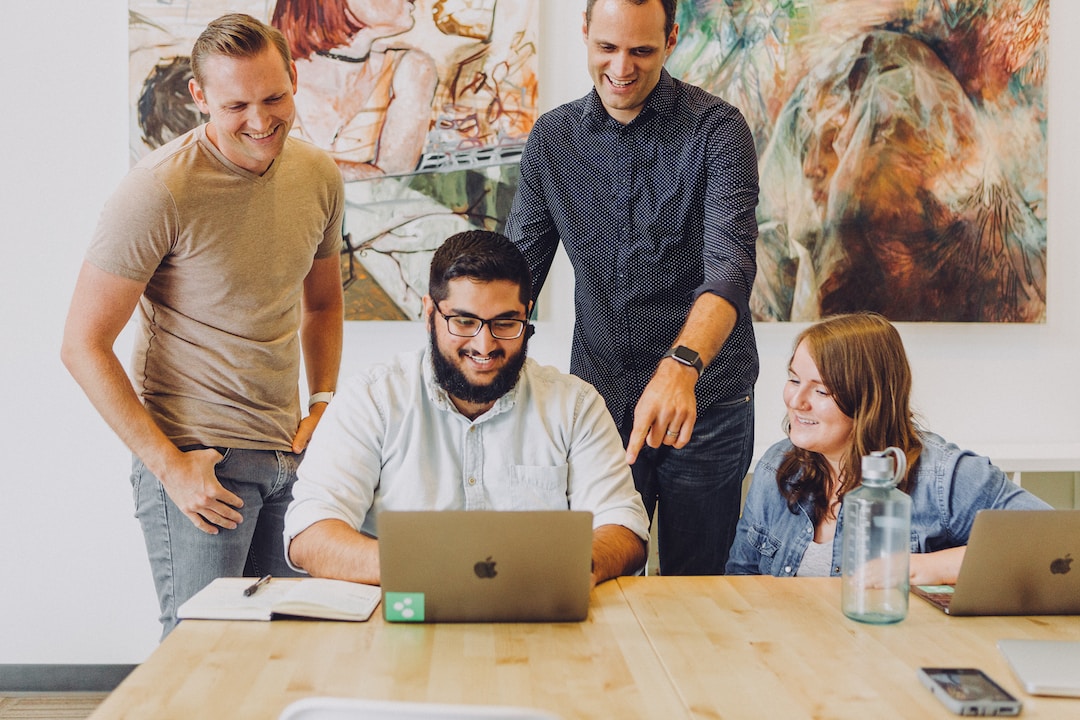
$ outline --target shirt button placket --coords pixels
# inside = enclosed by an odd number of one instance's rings
[[[469,428],[466,434],[464,443],[463,474],[465,505],[465,510],[474,510],[487,509],[483,490],[482,473],[483,462],[482,443],[482,431],[479,425],[473,424]]]
[[[616,265],[616,285],[615,289],[616,307],[621,313],[622,337],[617,338],[617,344],[621,346],[627,354],[631,353],[632,330],[628,314],[631,279],[630,274],[630,266],[633,255],[633,228],[632,205],[633,177],[632,146],[623,127],[619,131],[620,148],[616,155],[621,160],[613,166],[616,180],[614,187],[616,196],[615,211],[619,220]],[[630,359],[624,357],[624,362]]]

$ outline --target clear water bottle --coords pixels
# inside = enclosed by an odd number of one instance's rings
[[[862,485],[845,495],[843,502],[842,577],[842,610],[847,617],[862,622],[881,624],[893,623],[905,619],[908,609],[911,507],[911,498],[895,487],[906,473],[907,463],[905,453],[896,447],[862,457]]]

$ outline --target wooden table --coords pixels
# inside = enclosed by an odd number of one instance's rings
[[[831,579],[689,578],[647,577],[608,582],[594,590],[589,617],[584,623],[399,625],[384,623],[378,614],[366,623],[185,621],[99,707],[91,718],[275,718],[289,702],[312,695],[441,702],[535,706],[570,718],[817,718],[954,717],[918,683],[914,670],[921,665],[968,665],[980,667],[1025,702],[1023,718],[1080,717],[1080,700],[1037,698],[1022,693],[994,644],[1003,637],[1080,639],[1080,617],[998,618],[949,618],[915,597],[907,620],[893,626],[868,626],[845,619],[839,609],[839,581]]]
[[[878,626],[849,621],[840,611],[840,582],[837,578],[670,577],[619,579],[621,589],[693,717],[782,718],[955,718],[915,677],[919,666],[968,666],[981,668],[1024,703],[1022,718],[1080,718],[1080,700],[1036,697],[1023,693],[995,644],[1000,638],[1080,639],[1080,617],[950,617],[919,598],[911,597],[909,617],[897,624]]]
[[[606,583],[594,590],[588,620],[577,624],[448,624],[414,625],[384,623],[380,607],[366,623],[295,621],[251,622],[183,621],[146,662],[136,668],[90,717],[175,719],[216,718],[273,720],[289,702],[313,695],[457,703],[533,706],[547,709],[565,718],[679,717],[680,701],[616,582]]]

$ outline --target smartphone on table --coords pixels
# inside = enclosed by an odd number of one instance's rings
[[[1002,688],[981,670],[974,668],[924,668],[919,669],[918,674],[920,681],[948,708],[956,714],[971,716],[1017,716],[1021,711],[1022,703]]]

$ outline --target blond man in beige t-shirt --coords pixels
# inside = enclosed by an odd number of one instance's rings
[[[106,205],[77,282],[64,333],[62,360],[103,417],[133,452],[132,484],[160,601],[164,634],[173,629],[176,607],[215,577],[233,575],[290,574],[281,543],[282,520],[300,458],[336,384],[340,361],[343,313],[339,258],[344,201],[342,180],[331,158],[308,144],[289,137],[297,77],[283,37],[274,29],[246,15],[227,15],[209,24],[193,47],[191,95],[210,121],[153,152],[135,166]],[[112,346],[137,307],[138,328],[129,380]],[[302,418],[298,384],[301,353],[305,364],[311,412]]]

